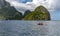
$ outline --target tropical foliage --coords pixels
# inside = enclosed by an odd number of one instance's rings
[[[42,6],[38,6],[34,11],[29,14],[25,16],[26,17],[22,19],[24,20],[50,20],[50,15],[48,11],[45,7]]]
[[[34,11],[26,10],[23,16],[22,13],[17,11],[12,5],[11,7],[9,3],[5,1],[5,5],[0,8],[0,19],[3,20],[1,19],[6,20],[50,20],[50,15],[47,9],[43,6],[38,6],[37,9],[36,7]]]

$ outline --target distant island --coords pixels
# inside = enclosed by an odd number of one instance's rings
[[[34,11],[30,11],[29,9],[25,11],[24,15],[22,15],[22,13],[18,11],[12,6],[10,6],[10,4],[4,0],[0,0],[0,6],[1,4],[0,9],[0,20],[51,20],[49,11],[43,6],[41,5],[37,7],[36,7]],[[2,4],[2,2],[3,2],[3,3]]]

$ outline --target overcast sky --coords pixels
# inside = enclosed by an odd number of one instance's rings
[[[23,13],[25,12],[23,11],[26,11],[28,9],[32,11],[38,6],[42,5],[46,7],[49,11],[51,15],[52,20],[60,20],[60,10],[59,12],[60,8],[60,0],[5,0],[7,1],[19,11]]]

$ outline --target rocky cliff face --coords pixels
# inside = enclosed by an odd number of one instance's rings
[[[10,4],[4,0],[0,0],[0,18],[4,20],[5,19],[9,20],[12,19],[12,20],[16,18],[15,15],[16,14],[17,16],[16,11],[18,14],[18,11],[12,6],[10,6]],[[19,14],[20,14],[20,13],[19,12]],[[20,17],[20,16],[19,15],[19,17]],[[18,18],[17,17],[17,19],[18,19]]]
[[[0,0],[0,19],[5,20],[3,19],[10,20],[50,20],[50,15],[47,9],[43,6],[38,6],[35,10],[31,12],[30,10],[27,10],[24,15],[23,17],[22,13],[20,13],[12,6],[10,6],[10,4],[4,0]]]
[[[5,0],[0,0],[0,8],[2,8],[5,4]]]
[[[50,20],[50,15],[47,9],[43,6],[38,6],[34,11],[25,16],[26,17],[22,19],[24,20]]]

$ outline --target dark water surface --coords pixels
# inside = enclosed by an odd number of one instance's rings
[[[9,21],[5,20],[7,21],[0,21],[0,36],[60,36],[60,21],[25,21],[13,20]],[[36,25],[39,23],[42,22],[44,24],[42,25]]]

